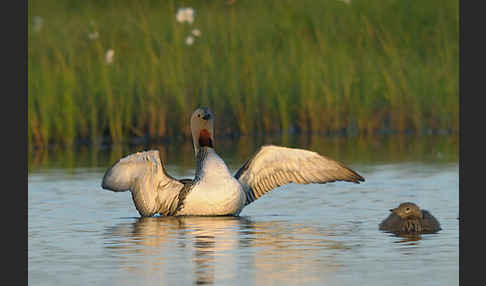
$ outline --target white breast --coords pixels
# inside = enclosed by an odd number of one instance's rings
[[[238,215],[245,204],[245,196],[241,184],[230,173],[224,162],[211,148],[207,148],[208,152],[202,163],[202,168],[196,176],[200,179],[188,194],[184,202],[184,206],[178,215]]]

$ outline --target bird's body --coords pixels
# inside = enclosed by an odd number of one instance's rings
[[[391,214],[384,220],[380,224],[378,229],[398,234],[421,234],[434,233],[441,230],[440,224],[436,218],[427,210],[422,210],[414,203],[406,202],[408,203],[403,203],[398,207],[390,210]]]
[[[238,215],[245,205],[245,195],[241,184],[232,176],[224,162],[216,153],[212,148],[204,147],[199,152],[204,153],[205,157],[202,162],[202,167],[192,189],[188,193],[185,198],[182,209],[175,215],[190,215],[194,214],[203,215]]]
[[[214,149],[213,114],[206,108],[198,108],[191,117],[191,126],[196,162],[196,171],[194,179],[176,179],[167,174],[160,160],[159,152],[155,150],[140,152],[126,156],[114,164],[105,174],[102,181],[102,188],[116,192],[129,190],[132,194],[133,201],[141,216],[151,216],[158,214],[170,216],[176,215],[196,215],[205,216],[228,215],[238,215],[244,207],[278,186],[293,182],[298,184],[323,183],[338,181],[345,181],[358,183],[365,180],[360,175],[338,162],[307,150],[270,145],[262,146],[233,176],[224,162]]]

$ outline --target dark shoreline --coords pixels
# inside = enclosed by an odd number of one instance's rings
[[[428,129],[424,131],[406,130],[401,132],[397,130],[387,129],[377,130],[374,134],[362,133],[355,130],[348,130],[344,129],[339,131],[311,132],[300,132],[295,130],[291,130],[287,132],[256,132],[252,134],[231,133],[219,135],[216,133],[217,140],[237,140],[243,137],[250,137],[273,138],[287,136],[306,136],[310,137],[314,136],[333,137],[351,137],[362,136],[367,137],[395,135],[414,136],[422,136],[435,135],[448,136],[460,133],[451,129]],[[81,138],[75,139],[74,145],[68,145],[54,142],[45,147],[34,145],[29,147],[30,151],[61,148],[97,147],[103,150],[109,149],[114,145],[127,145],[131,146],[148,145],[180,143],[182,144],[192,139],[188,136],[156,137],[146,136],[132,136],[120,142],[112,142],[109,136],[104,136],[96,141],[89,138]]]

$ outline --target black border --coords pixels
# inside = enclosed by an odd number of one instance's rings
[[[2,101],[3,111],[0,119],[3,124],[2,140],[2,168],[3,172],[2,201],[3,218],[2,235],[3,246],[6,251],[5,257],[7,262],[6,281],[15,281],[14,284],[28,284],[28,169],[27,164],[28,160],[27,121],[27,92],[28,88],[27,73],[28,56],[27,51],[27,42],[28,0],[5,3],[1,19],[4,35],[1,47],[3,56],[2,67],[3,71],[2,82]]]
[[[461,285],[477,284],[474,282],[483,280],[483,253],[481,249],[483,235],[480,233],[484,227],[484,201],[479,196],[484,189],[480,186],[475,186],[477,181],[481,179],[485,168],[479,163],[485,159],[484,151],[485,142],[481,133],[485,132],[483,115],[485,106],[480,100],[485,96],[484,81],[484,54],[486,47],[483,40],[484,34],[483,12],[479,5],[471,5],[481,2],[458,0],[460,5],[459,26],[459,49],[460,53],[459,66],[459,85],[460,89],[459,102],[460,111],[459,116],[460,127],[459,134],[459,281]],[[476,227],[477,231],[472,230],[466,231],[466,221],[472,226]]]
[[[18,172],[26,179],[23,192],[15,187],[9,190],[14,191],[19,197],[20,202],[18,206],[23,206],[23,209],[14,205],[8,206],[20,209],[20,216],[25,223],[24,231],[26,235],[21,239],[15,235],[16,231],[11,233],[14,240],[18,243],[22,243],[25,248],[26,255],[17,261],[25,266],[19,265],[18,269],[22,269],[21,272],[25,275],[16,275],[15,279],[19,282],[23,280],[26,285],[28,284],[28,184],[27,180],[28,176],[28,140],[27,136],[28,128],[28,80],[27,76],[28,72],[28,0],[23,1],[14,1],[19,13],[14,13],[6,18],[14,17],[19,14],[23,16],[23,21],[19,21],[18,31],[15,33],[13,43],[20,43],[22,48],[16,48],[16,52],[23,56],[24,60],[16,62],[14,70],[16,78],[20,78],[20,82],[14,90],[16,94],[20,86],[21,91],[18,95],[14,95],[19,104],[23,106],[23,113],[19,112],[14,112],[20,117],[18,121],[20,126],[16,128],[15,133],[11,135],[20,139],[23,144],[16,144],[15,149],[21,149],[17,152],[9,152],[11,157],[16,157],[8,161],[12,162],[17,161],[22,165],[22,172]],[[16,215],[16,212],[9,212],[8,215]],[[15,228],[20,228],[20,222]],[[16,23],[17,21],[12,20],[11,23]],[[9,14],[9,8],[5,11]],[[17,154],[23,154],[18,158]],[[20,245],[17,249],[23,249]],[[17,232],[22,233],[22,229]],[[12,57],[14,60],[18,57]]]

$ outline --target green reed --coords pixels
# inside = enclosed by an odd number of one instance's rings
[[[458,1],[447,0],[413,1],[353,1],[349,5],[339,0],[319,1],[237,1],[233,4],[223,1],[47,1],[38,2],[29,1],[28,94],[28,132],[29,146],[45,146],[50,143],[72,144],[79,138],[99,142],[104,135],[114,142],[121,142],[135,136],[162,138],[190,135],[189,116],[198,105],[209,105],[217,117],[215,130],[219,134],[244,134],[288,132],[292,128],[302,132],[327,132],[352,130],[369,135],[384,129],[400,131],[412,130],[423,132],[432,129],[458,130]],[[177,9],[191,6],[195,12],[194,23],[179,23],[176,19]],[[196,27],[201,32],[192,45],[185,44],[186,38]],[[34,16],[42,16],[43,23],[40,29],[34,30]],[[105,57],[109,48],[114,50],[113,63],[107,63]],[[99,37],[90,39],[96,32]]]

